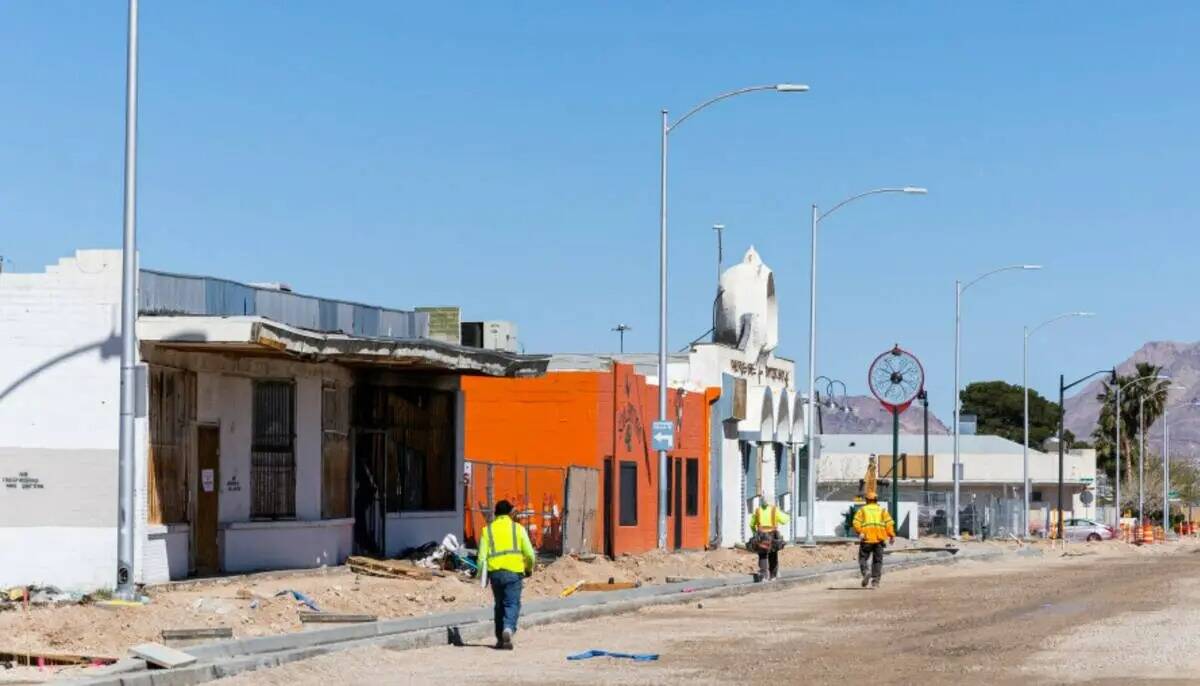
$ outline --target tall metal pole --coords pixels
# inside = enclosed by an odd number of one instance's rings
[[[1122,387],[1117,383],[1115,406],[1114,410],[1116,415],[1115,424],[1116,428],[1115,457],[1115,491],[1114,495],[1116,510],[1114,529],[1120,529],[1120,521],[1122,517],[1120,480],[1121,474],[1121,412],[1122,405],[1121,401]]]
[[[901,521],[898,509],[898,486],[900,471],[900,462],[901,458],[899,450],[899,418],[900,410],[896,407],[892,407],[893,423],[893,439],[892,443],[893,447],[892,455],[890,511],[897,526]]]
[[[137,254],[136,231],[136,154],[138,43],[138,0],[129,0],[127,60],[127,70],[122,272],[120,402],[118,470],[118,508],[117,595],[126,598],[133,597],[134,545],[134,515],[135,443],[134,438],[136,339]]]
[[[925,503],[928,507],[928,499],[930,471],[929,448],[929,415],[928,408],[929,404],[927,391],[923,388],[920,394],[923,407],[923,450],[924,470],[923,468],[924,480]]]
[[[1029,406],[1027,373],[1028,363],[1028,345],[1030,332],[1028,326],[1024,326],[1023,333],[1022,382],[1023,390],[1023,427],[1024,437],[1022,446],[1023,450],[1023,507],[1021,520],[1023,532],[1022,537],[1029,536],[1029,525],[1028,521],[1031,495],[1030,491],[1029,458],[1028,452],[1029,446]]]
[[[1139,393],[1139,454],[1138,467],[1139,471],[1138,480],[1138,487],[1139,491],[1138,500],[1138,524],[1143,526],[1145,522],[1144,515],[1144,464],[1145,442],[1144,411],[1144,392]]]
[[[815,395],[816,347],[816,302],[817,280],[817,237],[819,218],[819,209],[814,203],[811,208],[810,292],[810,327],[807,411],[805,418],[806,434],[808,442],[808,466],[806,490],[808,507],[804,545],[810,546],[815,545],[814,526],[815,520],[817,468],[816,456],[819,439],[813,432],[813,420],[816,409]]]
[[[667,392],[668,378],[667,355],[667,173],[668,137],[669,130],[668,111],[664,108],[661,112],[660,200],[660,291],[658,375],[658,421],[667,421]],[[667,461],[667,451],[661,449],[658,453],[659,468],[657,537],[659,549],[665,550],[667,545],[667,489],[669,476]]]
[[[1060,414],[1058,426],[1058,470],[1057,499],[1058,521],[1057,538],[1064,539],[1063,493],[1064,487],[1063,479],[1064,475],[1065,419],[1064,399],[1065,391],[1064,385],[1065,381],[1064,376],[1060,373],[1060,385],[1059,404]]]
[[[1166,407],[1166,402],[1164,399],[1163,418],[1163,462],[1162,466],[1163,476],[1163,523],[1164,535],[1170,532],[1169,515],[1169,493],[1170,489],[1169,476],[1169,444],[1168,411]]]
[[[712,227],[716,234],[717,240],[717,271],[716,275],[717,279],[717,289],[719,294],[720,288],[720,279],[722,274],[723,260],[723,231],[726,227],[722,224],[714,224]]]
[[[960,540],[959,519],[960,495],[960,418],[961,404],[959,380],[960,370],[961,309],[962,282],[956,279],[955,313],[954,385],[953,438],[953,462],[952,477],[953,485],[952,514],[952,523],[953,527],[951,535],[954,540]]]

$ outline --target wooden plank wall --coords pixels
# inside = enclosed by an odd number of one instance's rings
[[[322,519],[346,518],[351,516],[351,485],[352,477],[350,449],[349,385],[325,380],[322,391]]]
[[[196,375],[189,371],[151,365],[149,371],[149,416],[150,442],[148,474],[149,522],[156,524],[186,523],[189,518],[189,486],[195,458]]]

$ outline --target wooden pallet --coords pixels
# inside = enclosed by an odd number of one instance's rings
[[[346,564],[354,573],[387,578],[404,579],[431,580],[435,575],[433,570],[422,568],[405,561],[389,560],[381,560],[360,556],[353,556],[347,559]]]

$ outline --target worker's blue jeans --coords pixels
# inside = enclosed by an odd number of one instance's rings
[[[501,638],[501,633],[505,627],[516,633],[520,609],[523,580],[522,575],[509,571],[499,571],[488,572],[488,579],[491,586],[494,598],[494,612],[495,634],[498,642]]]

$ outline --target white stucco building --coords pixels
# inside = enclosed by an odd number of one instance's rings
[[[430,340],[427,315],[294,294],[289,289],[143,270],[139,272],[139,356],[135,445],[135,582],[149,583],[191,575],[336,565],[353,552],[389,554],[462,530],[462,400],[459,381],[462,374],[533,375],[543,373],[547,359]],[[0,273],[0,493],[0,586],[35,583],[86,590],[116,584],[117,462],[121,251],[81,251],[38,274]]]

